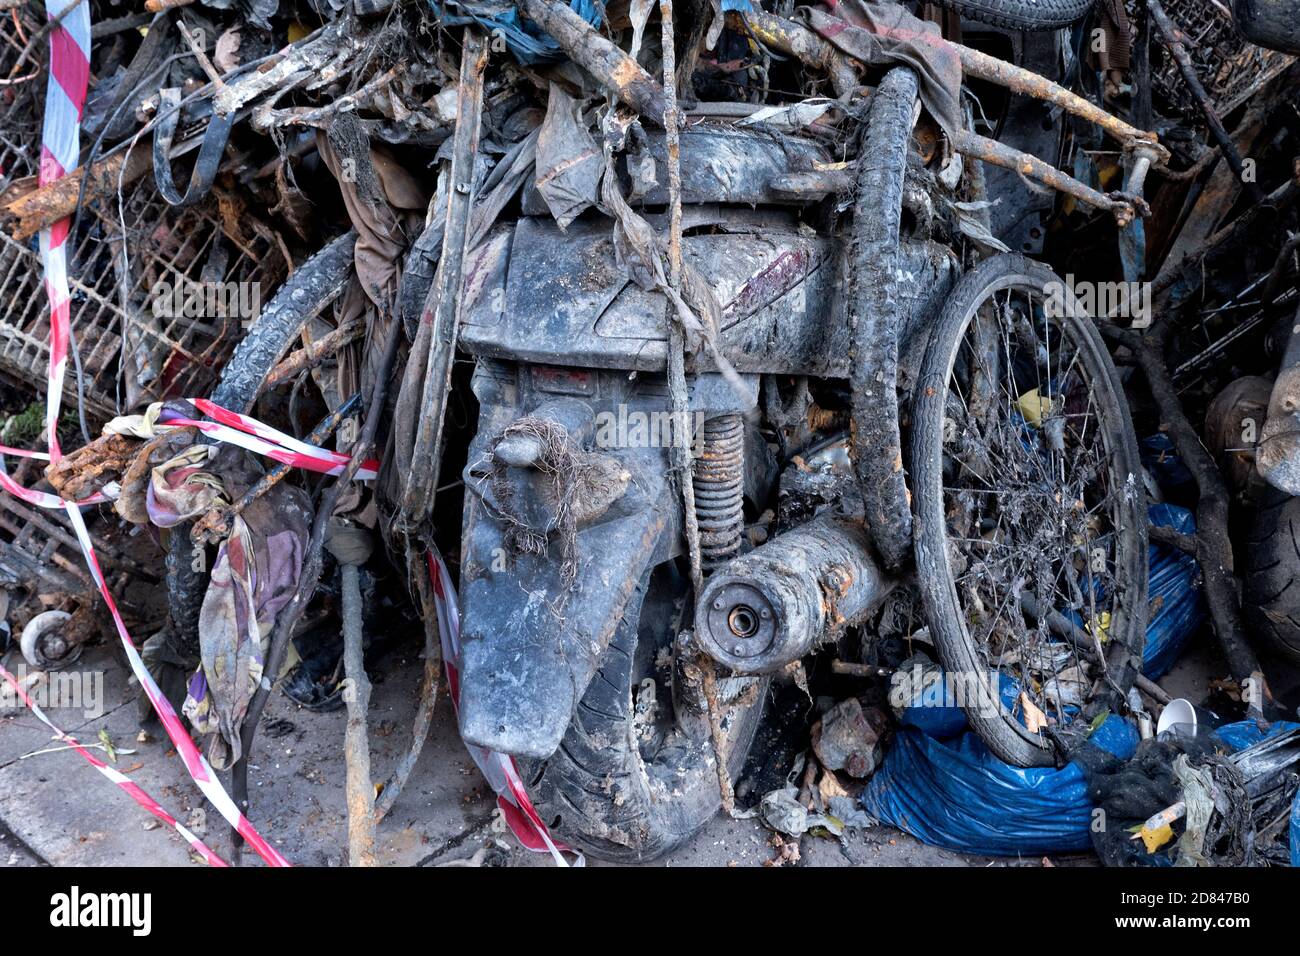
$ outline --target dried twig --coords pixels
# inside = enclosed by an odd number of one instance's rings
[[[370,755],[367,726],[371,686],[364,668],[362,616],[358,566],[345,563],[342,567],[342,618],[344,641],[344,664],[346,679],[342,697],[347,709],[344,748],[346,771],[346,799],[348,810],[349,864],[354,867],[372,867],[376,865],[374,854],[375,817],[373,812],[374,794],[370,772]]]
[[[436,605],[424,560],[408,549],[407,566],[416,568],[415,579],[425,631],[424,671],[409,749],[382,787],[374,808],[376,824],[382,820],[395,804],[412,772],[427,737],[436,703],[442,664]]]
[[[1217,466],[1185,413],[1164,360],[1174,323],[1164,312],[1144,335],[1103,324],[1104,332],[1126,344],[1135,354],[1160,415],[1161,429],[1167,433],[1197,485],[1195,555],[1202,574],[1211,621],[1234,680],[1239,683],[1250,713],[1258,716],[1273,698],[1256,656],[1248,641],[1240,601],[1240,587],[1234,572],[1233,550],[1229,530],[1230,495]]]
[[[242,755],[232,768],[232,797],[246,815],[248,807],[247,770],[258,723],[272,688],[271,680],[277,678],[284,666],[290,637],[317,588],[322,570],[322,550],[329,521],[344,489],[350,484],[362,462],[371,455],[384,409],[392,368],[403,336],[401,323],[393,321],[373,385],[361,436],[349,452],[351,456],[346,468],[322,494],[313,523],[296,592],[280,614],[271,633],[264,672],[268,677],[259,687],[249,705],[241,730]],[[232,830],[233,854],[237,862],[243,839]]]
[[[292,353],[275,366],[267,378],[264,388],[269,390],[307,370],[316,367],[326,361],[344,346],[362,336],[365,331],[365,323],[358,319],[344,323],[308,345]]]

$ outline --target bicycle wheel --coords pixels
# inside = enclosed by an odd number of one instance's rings
[[[1024,767],[1052,763],[1058,734],[1080,717],[1089,720],[1104,707],[1121,707],[1140,667],[1146,615],[1147,539],[1139,458],[1129,412],[1111,360],[1095,327],[1050,269],[1019,256],[1005,255],[988,259],[958,282],[930,336],[916,392],[912,449],[918,581],[935,647],[972,726],[999,758]]]
[[[211,398],[217,404],[237,412],[248,412],[262,393],[266,378],[290,350],[306,323],[319,314],[344,291],[351,272],[356,234],[351,230],[325,245],[296,270],[268,303],[233,353]],[[173,530],[166,562],[169,612],[166,641],[175,657],[187,663],[198,660],[198,615],[208,583],[208,573],[193,569],[193,545],[190,539],[191,522],[185,522]],[[183,696],[184,682],[168,674],[165,681],[169,699],[174,693]]]

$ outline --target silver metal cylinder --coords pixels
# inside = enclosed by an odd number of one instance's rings
[[[838,633],[843,627],[860,623],[896,583],[881,570],[861,524],[833,516],[821,516],[718,568],[711,577],[696,608],[696,637],[701,646],[713,659],[740,674],[773,673],[812,650],[821,641]]]

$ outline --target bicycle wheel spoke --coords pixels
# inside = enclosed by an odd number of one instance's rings
[[[1114,465],[1108,431],[1128,424],[1107,418],[1111,407],[1098,404],[1094,384],[1097,366],[1069,321],[1048,316],[1041,290],[1022,283],[998,289],[970,307],[948,368],[942,437],[943,480],[938,483],[944,519],[948,577],[963,610],[961,625],[977,660],[1017,682],[1019,693],[1015,710],[1022,716],[1036,708],[1050,724],[1068,722],[1085,701],[1099,666],[1073,643],[1049,632],[1047,613],[1063,614],[1100,643],[1115,622],[1116,603],[1122,593],[1117,581],[1124,501],[1110,472]]]

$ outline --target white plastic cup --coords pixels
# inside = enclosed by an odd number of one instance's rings
[[[1157,736],[1162,736],[1168,731],[1183,737],[1193,737],[1197,734],[1198,718],[1194,705],[1186,699],[1180,698],[1170,701],[1161,712],[1157,724]]]

